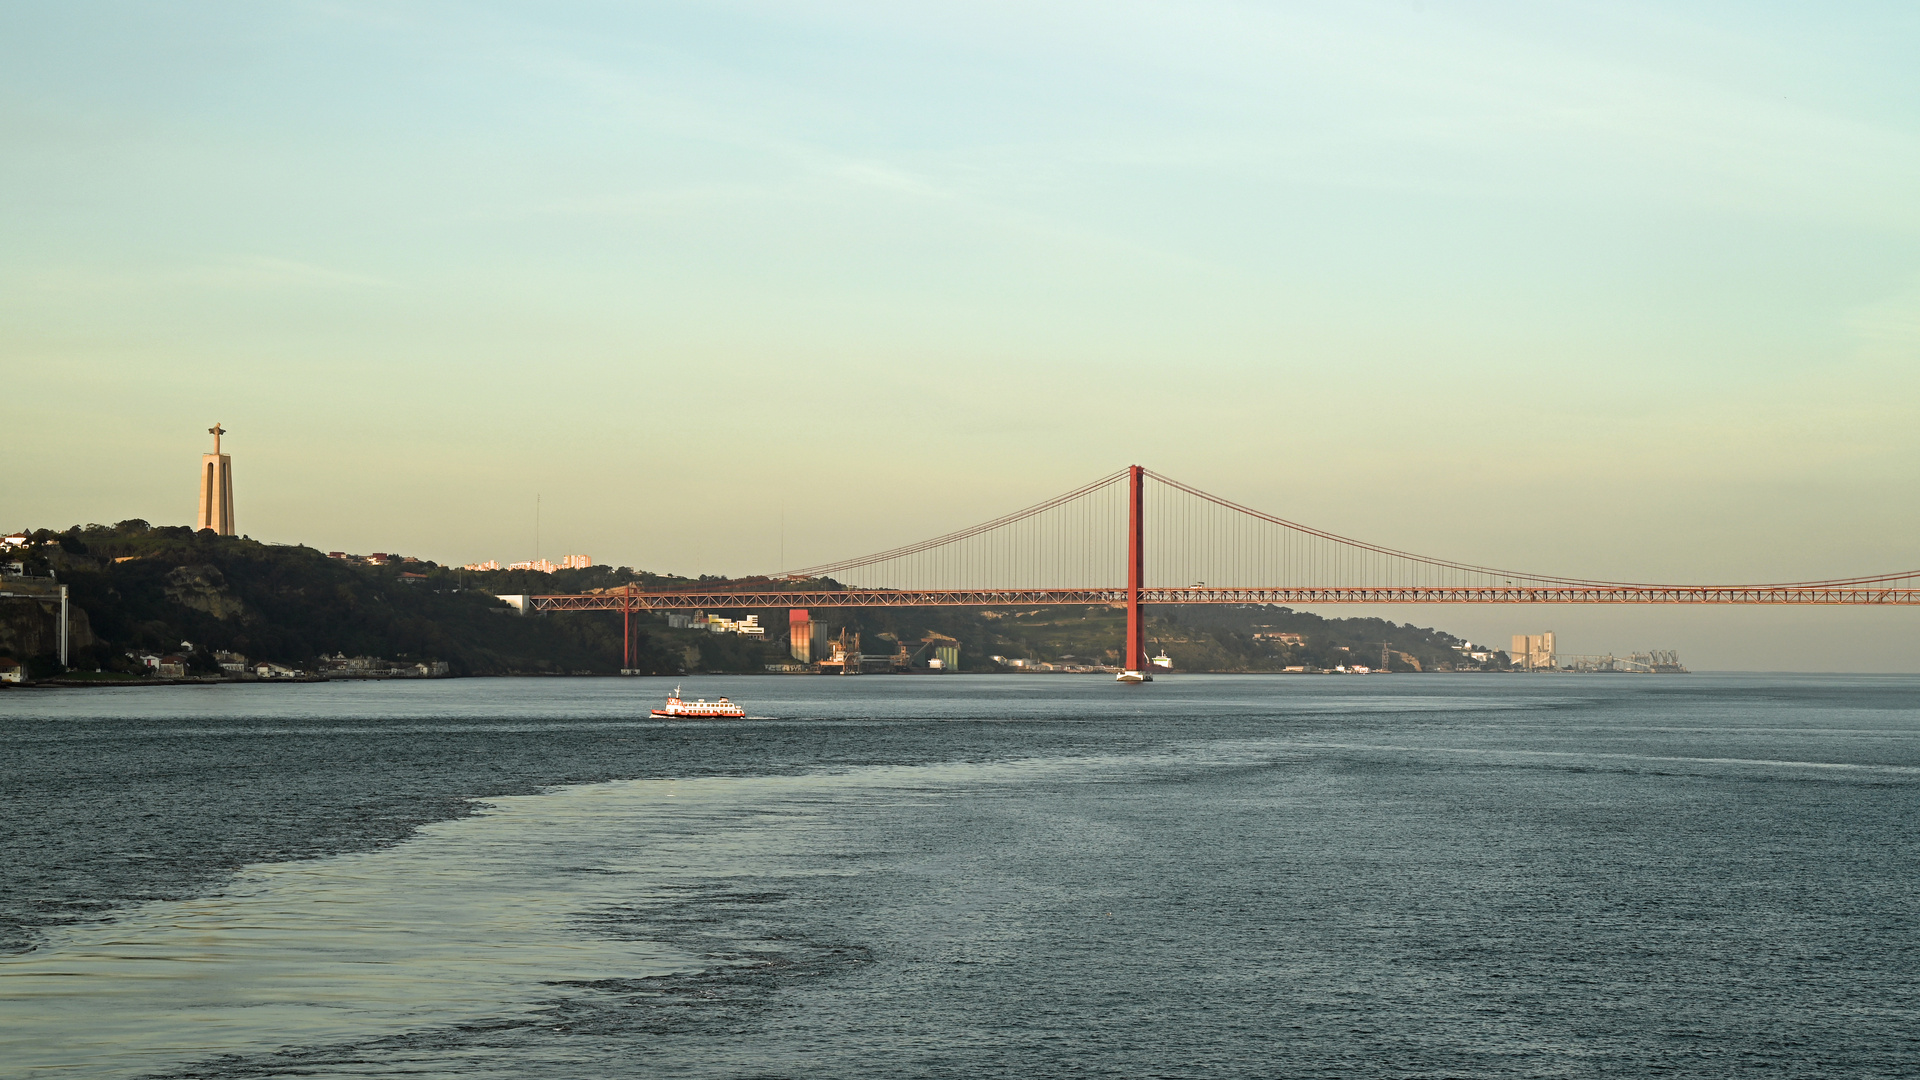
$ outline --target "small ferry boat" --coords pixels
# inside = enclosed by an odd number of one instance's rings
[[[744,708],[723,697],[710,703],[703,698],[690,702],[682,699],[680,687],[676,687],[667,700],[664,708],[653,709],[650,714],[656,718],[678,718],[701,719],[724,718],[745,718]]]

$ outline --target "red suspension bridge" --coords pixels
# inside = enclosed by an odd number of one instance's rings
[[[535,611],[621,610],[630,626],[634,612],[739,608],[1116,605],[1128,611],[1127,669],[1147,669],[1141,609],[1146,604],[1510,603],[1776,605],[1920,605],[1920,570],[1852,578],[1765,584],[1673,585],[1594,580],[1512,571],[1412,554],[1314,529],[1218,497],[1136,465],[1014,513],[920,543],[726,586],[650,590],[636,586],[579,595],[533,596]]]

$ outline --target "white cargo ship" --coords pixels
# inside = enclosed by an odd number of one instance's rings
[[[745,713],[743,708],[724,697],[710,703],[703,698],[690,702],[683,700],[680,687],[676,687],[667,700],[664,708],[653,709],[650,714],[656,718],[677,718],[700,719],[723,718],[743,718]]]

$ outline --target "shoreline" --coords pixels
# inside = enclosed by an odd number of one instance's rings
[[[0,684],[0,692],[14,691],[125,688],[200,687],[231,685],[278,685],[307,686],[346,682],[427,682],[482,678],[531,679],[590,679],[722,677],[768,678],[793,677],[849,677],[822,673],[708,671],[653,674],[511,672],[475,675],[322,677],[268,679],[205,678],[53,679]],[[1651,677],[1694,674],[1698,672],[1472,671],[1396,672],[1347,673],[1330,671],[1194,671],[1158,671],[1155,676],[1224,675],[1290,677],[1338,676],[1352,678],[1369,678],[1379,676],[1628,676]],[[939,674],[1008,677],[1112,677],[1110,671],[1019,671],[949,672]],[[901,673],[877,672],[856,677],[924,677],[932,673]]]

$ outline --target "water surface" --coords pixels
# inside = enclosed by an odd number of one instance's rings
[[[30,1076],[1309,1076],[1910,1075],[1920,1072],[1916,851],[1920,809],[1920,680],[1903,677],[1175,677],[1133,689],[1086,677],[689,679],[690,694],[730,694],[773,721],[664,724],[638,719],[670,685],[654,680],[491,680],[1,693],[0,1074]]]

